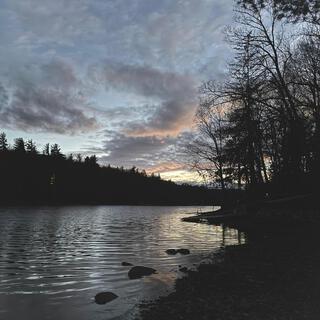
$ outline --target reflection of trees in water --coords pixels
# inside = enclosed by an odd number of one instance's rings
[[[222,240],[222,244],[223,246],[236,245],[241,245],[246,243],[246,235],[245,233],[240,231],[237,229],[229,228],[224,225],[221,226]]]

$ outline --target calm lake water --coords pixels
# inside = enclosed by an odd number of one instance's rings
[[[198,263],[212,252],[219,250],[225,245],[236,244],[245,239],[235,230],[228,230],[223,232],[221,227],[181,222],[182,217],[198,210],[212,210],[212,207],[149,207],[127,206],[81,206],[75,207],[9,208],[0,208],[0,320],[34,320],[55,319],[60,320],[131,319],[135,315],[137,303],[145,299],[151,299],[171,291],[175,279],[181,275],[178,270],[180,265],[189,267]],[[157,270],[158,274],[138,280],[128,280],[128,268],[120,265],[124,261],[137,265],[152,267]],[[96,305],[93,296],[102,291],[112,291],[120,297],[107,305]],[[164,251],[169,248],[189,248],[191,255],[182,255],[168,256]]]

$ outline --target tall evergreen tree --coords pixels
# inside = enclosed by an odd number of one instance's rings
[[[8,151],[8,142],[6,136],[7,135],[3,132],[1,133],[0,134],[0,151]]]
[[[65,156],[61,153],[61,149],[59,145],[57,144],[53,144],[51,147],[50,151],[50,155],[54,157],[63,157]]]
[[[45,145],[43,149],[43,154],[49,156],[50,154],[50,144],[48,143],[46,144]]]
[[[26,151],[29,153],[33,154],[37,154],[38,152],[36,146],[36,145],[33,141],[32,139],[29,139],[26,144]]]
[[[13,149],[15,152],[24,153],[26,152],[25,146],[25,142],[24,142],[23,138],[17,138],[14,140],[14,144]]]

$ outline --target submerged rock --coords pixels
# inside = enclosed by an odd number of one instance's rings
[[[190,250],[189,249],[185,249],[181,248],[183,249],[178,249],[177,252],[184,255],[190,254]]]
[[[128,262],[122,262],[121,265],[124,266],[132,266],[134,265]]]
[[[142,276],[147,276],[156,273],[156,270],[152,268],[141,266],[135,266],[129,270],[128,275],[129,279],[138,279],[144,277]]]
[[[114,300],[119,297],[117,295],[111,292],[101,292],[97,294],[96,294],[95,298],[95,302],[100,305],[105,304]]]
[[[167,249],[166,252],[168,255],[173,255],[177,254],[177,250],[175,249]]]
[[[166,252],[168,255],[174,255],[178,253],[185,255],[190,254],[190,250],[183,248],[179,248],[181,249],[167,249]]]

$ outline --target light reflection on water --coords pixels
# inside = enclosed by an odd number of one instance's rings
[[[80,320],[95,319],[109,319],[119,316],[124,319],[130,318],[134,305],[143,299],[155,297],[159,293],[163,293],[171,287],[178,274],[178,265],[188,266],[197,263],[211,252],[225,245],[237,244],[245,239],[235,230],[224,230],[220,227],[203,224],[184,223],[180,220],[183,215],[200,209],[204,211],[213,208],[183,207],[88,206],[84,207],[16,208],[0,209],[0,319],[10,320],[23,319],[76,319]],[[127,274],[130,267],[121,266],[122,261],[152,267],[158,270],[157,275],[138,280],[129,280]],[[112,291],[120,297],[108,305],[96,305],[93,300],[95,294],[102,291]],[[170,256],[164,252],[169,248],[188,248],[192,254],[184,256],[180,255]]]

